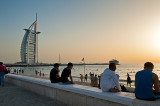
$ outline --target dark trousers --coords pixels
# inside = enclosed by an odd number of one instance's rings
[[[58,78],[54,80],[51,80],[51,83],[55,83],[62,82],[61,78]]]

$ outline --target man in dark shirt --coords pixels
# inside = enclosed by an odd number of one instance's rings
[[[59,75],[59,65],[60,64],[56,63],[55,62],[54,67],[50,72],[50,79],[51,83],[56,83],[61,82],[61,79]]]
[[[61,75],[62,82],[66,84],[74,84],[71,73],[71,69],[73,68],[73,64],[72,63],[68,63],[67,68],[64,69]],[[68,80],[68,78],[69,76],[71,81]]]

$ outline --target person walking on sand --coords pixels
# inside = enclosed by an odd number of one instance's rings
[[[71,69],[73,68],[73,64],[72,63],[68,63],[67,67],[64,69],[61,75],[62,82],[65,84],[74,84],[71,73]],[[70,81],[69,82],[68,77],[70,77]]]
[[[131,88],[131,83],[132,83],[131,79],[128,73],[127,74],[127,87],[129,83],[130,86]]]
[[[83,81],[83,74],[80,74],[80,77],[82,83]]]
[[[4,87],[4,78],[6,67],[7,66],[3,65],[3,62],[0,62],[0,87],[2,82],[2,87]]]
[[[54,67],[50,72],[50,79],[51,83],[56,83],[61,82],[61,77],[59,75],[59,68],[60,64],[56,63],[55,62]],[[44,73],[43,72],[43,74],[44,74]]]
[[[100,88],[101,88],[103,92],[109,92],[107,91],[112,92],[120,92],[121,90],[121,89],[117,75],[115,73],[116,67],[115,63],[110,63],[109,66],[109,68],[105,69],[103,73],[102,74],[100,82]]]
[[[86,83],[87,81],[88,75],[86,73],[85,78]]]
[[[135,76],[135,94],[136,98],[144,100],[154,100],[160,98],[160,93],[159,82],[158,75],[156,75],[156,74],[152,72],[154,67],[154,65],[150,62],[146,62],[144,65],[144,70],[137,72]],[[153,87],[154,89],[154,90],[152,89]]]

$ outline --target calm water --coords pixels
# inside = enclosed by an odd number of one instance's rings
[[[116,73],[120,75],[120,79],[126,80],[127,76],[127,73],[129,73],[132,80],[136,79],[135,78],[135,75],[137,71],[139,71],[143,69],[143,64],[120,64],[122,65],[117,65],[117,68]],[[25,74],[31,75],[35,75],[35,70],[39,71],[40,72],[46,74],[44,75],[49,77],[50,70],[54,67],[50,66],[44,66],[46,67],[42,66],[44,67],[10,67],[12,73],[14,69],[23,69]],[[85,68],[85,73],[89,75],[90,71],[91,72],[98,75],[102,73],[103,73],[103,72],[107,67],[108,69],[108,65],[86,65]],[[72,76],[77,77],[81,76],[80,75],[80,74],[84,74],[84,66],[82,65],[80,66],[74,66],[72,70]],[[154,70],[153,72],[157,74],[160,78],[160,64],[155,64]],[[66,66],[60,66],[60,75],[61,73]]]

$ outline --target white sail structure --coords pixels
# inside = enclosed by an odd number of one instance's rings
[[[29,64],[33,64],[38,63],[38,34],[41,32],[37,32],[37,13],[36,15],[36,21],[34,22],[33,23],[28,29],[24,29],[25,31],[25,32],[21,45],[21,62],[24,63]]]

